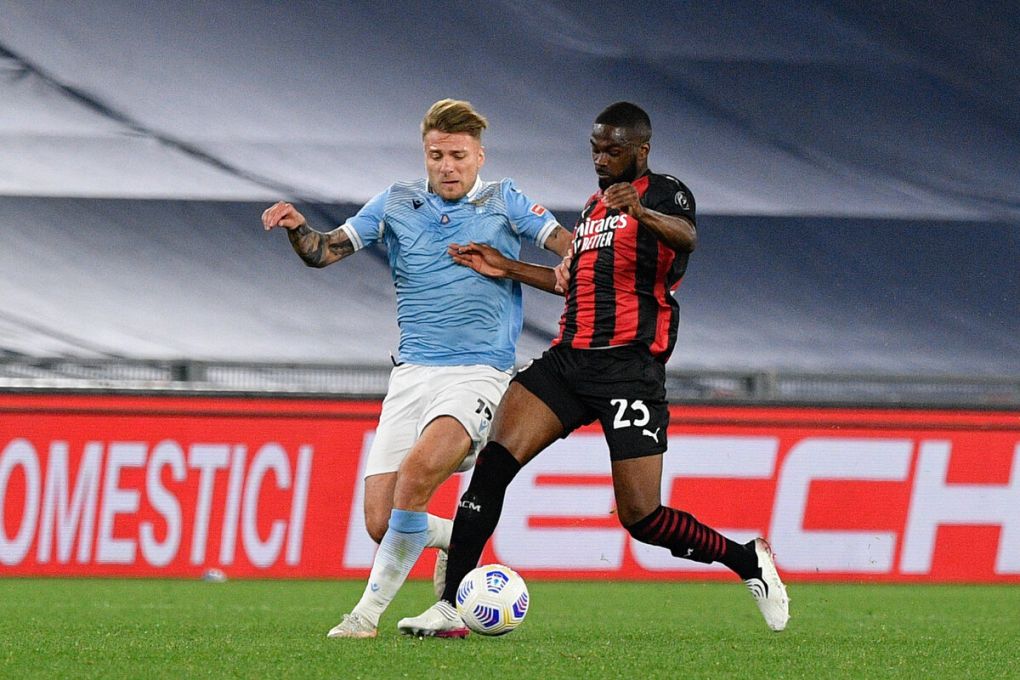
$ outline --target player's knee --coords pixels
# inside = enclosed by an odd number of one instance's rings
[[[522,467],[507,447],[497,441],[489,441],[478,454],[469,487],[469,492],[477,493],[495,490],[503,491],[510,483]]]
[[[624,505],[618,505],[617,510],[617,518],[621,525],[630,532],[632,527],[657,510],[656,506],[648,507],[640,507],[636,506],[632,507]]]
[[[627,523],[621,516],[619,519],[621,524],[634,539],[640,542],[647,542],[643,533],[640,529],[636,528],[635,523]]]
[[[621,523],[631,536],[636,540],[643,543],[656,544],[655,540],[660,532],[657,529],[662,520],[662,516],[665,510],[663,506],[659,505],[652,512],[633,518],[618,511],[618,516]]]
[[[413,460],[409,458],[405,460],[398,473],[397,482],[394,489],[394,503],[402,507],[418,510],[423,510],[430,500],[433,493],[452,472],[450,462],[422,456]]]

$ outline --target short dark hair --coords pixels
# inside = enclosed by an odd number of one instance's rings
[[[642,108],[630,102],[622,101],[611,104],[596,116],[595,123],[628,129],[636,133],[643,143],[650,140],[652,130],[649,116]]]

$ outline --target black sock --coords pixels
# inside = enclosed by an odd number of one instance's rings
[[[736,573],[743,580],[761,576],[753,540],[746,544],[739,544],[727,538],[726,543],[726,553],[718,560]]]
[[[454,603],[460,582],[466,574],[477,566],[485,544],[496,528],[502,510],[506,489],[521,467],[506,448],[496,442],[489,442],[478,455],[469,487],[461,497],[455,517],[451,538],[445,588],[441,599]]]
[[[750,548],[734,542],[698,520],[687,512],[660,505],[655,511],[627,528],[634,538],[645,543],[668,548],[674,556],[705,563],[720,562],[735,572],[744,580],[757,574],[757,558],[751,542]]]

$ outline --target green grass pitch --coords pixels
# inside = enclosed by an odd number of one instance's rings
[[[432,602],[430,583],[409,582],[381,621],[380,636],[373,640],[327,640],[324,633],[357,601],[364,583],[349,581],[231,581],[224,583],[170,580],[58,579],[0,579],[0,678],[89,678],[388,678],[712,678],[1020,678],[1020,586],[998,586],[790,584],[792,621],[784,633],[772,633],[765,627],[749,595],[740,583],[531,583],[531,609],[522,628],[500,639],[473,635],[465,640],[420,640],[400,636],[394,627],[399,617],[416,614]]]

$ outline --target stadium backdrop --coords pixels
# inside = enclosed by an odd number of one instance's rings
[[[365,533],[361,511],[361,470],[381,404],[377,402],[305,399],[61,394],[2,394],[0,402],[0,571],[4,575],[101,575],[195,577],[214,567],[233,577],[336,578],[366,576],[375,547]],[[1020,412],[990,411],[776,407],[673,406],[663,483],[664,499],[743,541],[764,533],[772,541],[780,568],[794,581],[1020,582]],[[664,550],[636,544],[616,523],[605,443],[596,425],[559,442],[523,470],[509,491],[504,517],[483,559],[508,563],[531,578],[670,580],[729,578],[721,569],[674,559]],[[458,475],[443,486],[431,508],[449,517],[468,476]],[[429,576],[432,556],[416,565],[412,577]]]

